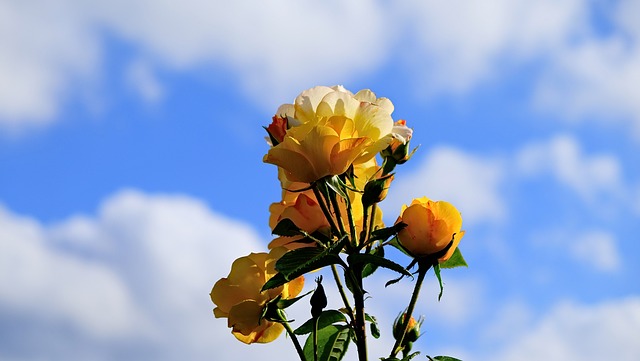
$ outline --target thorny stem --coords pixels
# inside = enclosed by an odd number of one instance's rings
[[[354,288],[355,313],[355,326],[354,324],[358,354],[358,361],[367,361],[367,351],[366,334],[365,323],[364,300],[364,294],[361,273],[362,275],[362,267],[354,267],[353,272],[357,275],[361,275],[354,277],[358,283]]]
[[[306,361],[305,357],[304,352],[298,340],[296,335],[294,333],[289,324],[283,316],[284,315],[279,315],[283,318],[281,323],[284,327],[287,333],[290,337],[300,358],[301,361]]]
[[[396,341],[393,347],[389,358],[392,359],[402,350],[402,343],[407,332],[408,331],[409,323],[417,301],[423,281],[427,272],[430,267],[425,267],[419,264],[418,275],[412,296],[409,305],[402,321],[402,327],[403,331],[400,337]]]
[[[358,245],[358,241],[356,232],[356,228],[354,220],[353,215],[351,204],[351,200],[347,198],[348,199],[345,199],[347,206],[347,213],[349,226],[350,228],[351,240],[354,245]]]
[[[373,229],[375,225],[376,212],[377,208],[375,204],[371,207],[371,213],[369,221],[369,229],[366,235],[366,239],[365,241],[367,244],[367,252],[368,254],[371,249],[371,244],[368,244],[369,241],[369,237],[371,233],[374,229]]]
[[[361,238],[361,246],[366,244],[368,239],[368,222],[369,210],[371,206],[366,206],[368,207],[364,207],[363,212],[362,227],[363,227],[360,238]]]
[[[345,308],[347,311],[349,318],[350,316],[351,321],[353,321],[354,317],[353,309],[352,309],[348,299],[347,297],[343,286],[335,264],[331,265],[332,272],[340,295],[343,301]]]
[[[335,235],[339,234],[338,230],[326,204],[324,201],[323,197],[318,188],[317,184],[314,184],[313,188],[312,188],[315,196],[321,209],[329,223],[332,231]]]
[[[341,236],[345,234],[346,234],[346,232],[341,213],[339,205],[336,194],[335,192],[330,192],[330,198],[331,204],[336,215],[336,217]],[[351,241],[353,242],[353,238]]]

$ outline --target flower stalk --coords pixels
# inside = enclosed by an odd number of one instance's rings
[[[419,294],[426,274],[430,266],[419,265],[418,274],[412,295],[404,316],[401,328],[402,332],[400,336],[396,340],[392,348],[392,350],[389,356],[389,360],[395,358],[398,353],[402,350],[402,345],[409,328],[409,324],[416,304],[418,299]]]

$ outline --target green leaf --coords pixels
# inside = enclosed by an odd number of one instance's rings
[[[378,240],[385,241],[391,237],[395,235],[401,230],[406,227],[405,223],[400,222],[390,227],[383,228],[375,230],[376,231],[371,232],[370,241],[374,241]]]
[[[273,228],[272,234],[280,236],[285,236],[289,237],[294,236],[301,235],[303,234],[299,227],[297,227],[291,219],[284,218]]]
[[[438,280],[440,288],[440,291],[438,296],[438,300],[439,302],[441,298],[443,293],[443,285],[440,272],[440,267],[438,263],[435,263],[433,266],[434,272]]]
[[[318,361],[340,361],[346,353],[350,340],[350,329],[346,326],[337,326],[331,325],[317,331],[318,347]],[[314,360],[313,349],[313,334],[310,334],[305,343],[304,348],[304,355],[307,360]]]
[[[343,263],[338,255],[347,241],[347,237],[343,237],[342,239],[332,244],[327,248],[313,247],[305,247],[290,251],[284,254],[276,263],[275,269],[284,274],[288,279],[292,279],[310,271],[332,264]],[[290,275],[295,274],[295,276]]]
[[[412,353],[403,357],[402,361],[409,361],[411,360],[420,354],[420,352],[416,352]]]
[[[342,260],[338,255],[348,237],[344,237],[325,249],[318,247],[305,247],[290,251],[284,254],[276,263],[275,267],[278,273],[266,282],[262,289],[262,291],[274,288],[284,284],[291,280],[311,271],[333,264],[343,264]]]
[[[461,360],[453,357],[447,356],[439,356],[433,357],[427,356],[430,361],[463,361]]]
[[[390,240],[389,245],[390,245],[401,251],[401,252],[410,257],[413,258],[413,254],[412,256],[400,243],[397,236]]]
[[[263,127],[267,132],[271,142],[272,146],[275,146],[279,144],[278,140],[269,132],[268,127],[263,126]]]
[[[390,269],[406,276],[411,276],[411,273],[402,266],[390,260],[380,256],[372,254],[363,254],[355,253],[357,254],[352,254],[347,257],[347,261],[351,266],[360,264],[369,265],[373,265]]]
[[[277,307],[280,309],[285,309],[292,305],[301,299],[305,297],[313,292],[313,290],[308,292],[303,295],[290,299],[282,299],[282,298],[277,301]]]
[[[370,263],[364,266],[362,274],[362,277],[365,278],[371,275],[377,270],[378,266],[374,264]],[[380,257],[384,257],[384,249],[382,245],[378,245],[380,246],[374,248],[371,253],[372,254]]]
[[[278,287],[287,283],[288,281],[282,273],[277,273],[264,284],[261,290],[262,291],[263,291]]]
[[[328,177],[324,178],[325,184],[330,188],[337,194],[343,198],[348,198],[348,196],[346,192],[346,184],[338,177],[340,176],[331,176],[333,177]]]
[[[468,267],[468,265],[463,257],[461,252],[459,248],[456,248],[454,252],[450,258],[446,261],[440,264],[440,268],[448,269],[452,268],[461,267]]]
[[[374,338],[378,339],[380,336],[380,330],[377,321],[375,317],[365,313],[365,319],[370,322],[370,326],[371,334]]]
[[[335,323],[342,322],[347,322],[345,315],[339,311],[335,310],[326,310],[321,313],[318,319],[318,330],[322,329]],[[312,318],[308,320],[294,331],[294,334],[299,335],[303,335],[312,332],[314,327],[314,319]]]

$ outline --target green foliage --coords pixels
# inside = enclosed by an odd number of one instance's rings
[[[338,255],[348,238],[344,237],[327,248],[313,247],[309,247],[301,248],[287,252],[277,261],[275,267],[278,273],[266,282],[262,289],[263,291],[280,286],[302,275],[317,269],[334,264],[343,264],[342,260]]]
[[[369,263],[364,266],[362,274],[362,277],[365,278],[371,275],[377,270],[378,266],[372,263]],[[380,245],[372,249],[370,253],[376,256],[380,257],[384,257],[384,249],[382,245]]]
[[[439,302],[441,298],[443,293],[443,284],[440,271],[440,267],[438,263],[435,263],[433,266],[434,272],[437,278],[439,283],[440,291],[438,296],[438,300]]]
[[[278,310],[279,309],[285,309],[289,307],[301,299],[312,293],[314,291],[310,291],[300,296],[290,299],[284,299],[279,296],[271,302],[276,302]]]
[[[456,248],[454,252],[450,258],[446,261],[440,264],[440,268],[448,269],[452,268],[461,267],[468,267],[468,265],[463,257],[461,252],[459,248]]]
[[[420,352],[415,352],[414,353],[410,353],[410,354],[405,356],[401,359],[395,357],[391,358],[381,358],[381,361],[409,361],[411,360],[420,354]]]
[[[378,339],[380,336],[380,330],[377,321],[375,317],[365,313],[365,320],[369,322],[370,322],[370,328],[371,334],[374,338]]]
[[[317,361],[340,361],[346,353],[349,343],[351,339],[350,334],[350,328],[346,326],[340,326],[330,325],[317,331],[318,349]],[[304,355],[306,360],[314,360],[313,334],[310,334],[305,343],[304,348]]]
[[[427,356],[427,358],[431,361],[463,361],[461,360],[453,357],[447,356],[439,356],[433,357]]]
[[[318,328],[319,330],[336,323],[345,323],[346,325],[347,320],[345,315],[339,311],[335,310],[324,310],[318,318]],[[313,332],[314,327],[314,317],[308,320],[294,331],[294,334],[298,335],[302,335]]]
[[[327,187],[334,191],[337,194],[341,197],[347,199],[348,197],[347,193],[346,192],[347,187],[345,183],[338,177],[340,176],[333,176],[331,177],[327,177],[323,179]]]
[[[380,267],[387,268],[397,272],[406,276],[411,276],[411,273],[402,266],[386,258],[379,256],[375,254],[365,254],[355,253],[357,254],[352,254],[347,257],[347,261],[349,265],[353,267],[370,265]]]
[[[400,222],[390,227],[383,228],[372,231],[369,240],[374,241],[380,240],[381,241],[385,241],[391,237],[394,236],[401,230],[407,226],[405,223]]]
[[[303,234],[299,227],[297,227],[291,219],[284,218],[273,228],[272,234],[280,236],[284,236],[288,237],[295,236]]]

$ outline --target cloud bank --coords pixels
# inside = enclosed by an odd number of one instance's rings
[[[263,242],[250,227],[214,213],[198,200],[180,195],[151,195],[129,190],[117,193],[104,202],[95,216],[75,216],[54,225],[44,225],[35,220],[15,214],[5,208],[0,208],[0,317],[3,336],[0,342],[0,359],[20,359],[39,358],[46,354],[48,359],[83,359],[110,360],[123,358],[173,360],[177,359],[204,360],[216,355],[216,359],[225,360],[237,359],[234,353],[241,349],[255,356],[259,349],[246,350],[230,333],[224,321],[214,319],[208,293],[217,278],[226,276],[234,259],[263,248]]]
[[[528,80],[535,106],[572,119],[595,119],[608,122],[611,116],[628,124],[640,134],[640,101],[634,87],[640,80],[640,30],[631,14],[637,13],[638,3],[632,0],[615,2],[604,12],[598,4],[574,0],[529,2],[525,1],[489,0],[480,4],[465,0],[451,2],[415,1],[396,3],[355,1],[303,2],[237,3],[190,0],[176,3],[145,1],[43,1],[4,2],[0,7],[0,77],[4,80],[0,90],[0,127],[14,131],[55,121],[64,104],[81,90],[91,89],[107,75],[103,64],[112,50],[106,44],[109,37],[132,46],[134,53],[128,76],[145,99],[156,99],[161,80],[150,77],[156,67],[179,73],[206,69],[229,73],[247,98],[257,105],[271,109],[311,85],[342,83],[374,74],[388,64],[408,69],[417,92],[430,96],[446,94],[465,95],[487,82],[504,81],[533,65],[537,81]],[[146,67],[139,69],[138,57]]]

